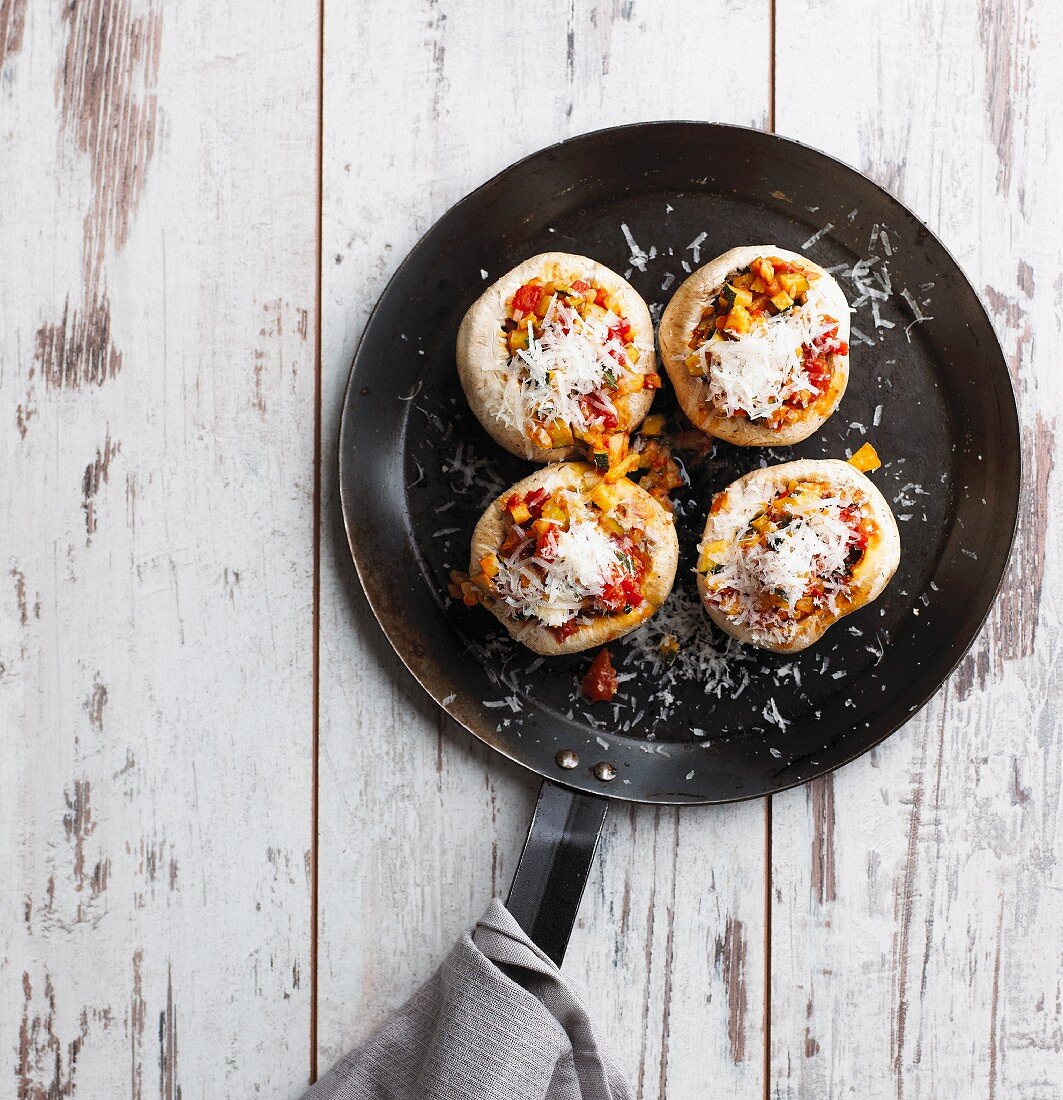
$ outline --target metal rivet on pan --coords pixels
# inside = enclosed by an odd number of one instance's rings
[[[600,762],[594,766],[593,771],[596,778],[604,782],[609,782],[615,779],[617,774],[616,768],[611,763],[605,762]]]
[[[563,769],[570,770],[576,768],[579,763],[578,755],[572,750],[565,749],[558,752],[555,758],[557,765]]]

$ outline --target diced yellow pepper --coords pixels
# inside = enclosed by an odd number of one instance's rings
[[[628,446],[628,437],[626,433],[621,432],[617,432],[609,436],[606,444],[609,460],[609,467],[611,468],[615,466],[623,460],[627,454]]]
[[[637,452],[629,455],[618,464],[612,467],[605,476],[605,480],[611,483],[615,483],[640,466],[642,458],[641,454]]]
[[[555,500],[551,498],[543,507],[541,511],[542,518],[557,523],[562,523],[566,520],[567,516],[565,508]]]
[[[744,307],[736,305],[730,312],[727,318],[725,327],[734,332],[739,333],[746,333],[750,331],[751,323],[751,319],[748,312]]]
[[[734,288],[734,305],[747,308],[752,304],[753,296],[750,290],[741,288]]]
[[[751,265],[751,269],[765,282],[763,283],[770,285],[774,279],[774,268],[771,262],[765,258],[756,259]]]
[[[625,347],[625,355],[629,363],[634,366],[639,361],[640,355],[639,349],[633,345]]]
[[[518,525],[522,526],[528,522],[531,518],[531,514],[526,504],[522,501],[514,501],[509,509],[513,522]]]
[[[654,414],[646,417],[641,428],[641,434],[645,436],[658,436],[662,434],[664,430],[666,422],[666,417],[662,414]]]
[[[726,550],[726,542],[722,540],[717,540],[701,546],[697,567],[697,571],[702,574],[707,573],[717,564],[718,557]]]
[[[574,439],[571,427],[568,423],[559,419],[555,419],[547,429],[549,434],[552,446],[557,447],[566,447],[573,445]]]
[[[703,373],[703,365],[701,357],[698,353],[694,353],[686,358],[685,363],[688,374],[694,377],[700,377]]]
[[[500,568],[500,564],[497,557],[494,553],[490,553],[480,559],[480,566],[483,573],[487,578],[494,578],[499,572]]]
[[[865,473],[873,472],[881,467],[882,463],[875,448],[869,443],[865,443],[858,451],[849,458],[848,462],[858,470]]]
[[[589,498],[603,513],[607,514],[611,512],[619,502],[619,492],[604,479],[589,493]]]

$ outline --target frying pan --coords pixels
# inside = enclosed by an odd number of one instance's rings
[[[459,723],[487,744],[545,780],[507,904],[518,921],[555,962],[562,960],[610,799],[671,804],[727,802],[772,794],[828,773],[877,745],[926,703],[968,650],[988,613],[1004,572],[1013,539],[1020,483],[1020,430],[1007,366],[985,310],[955,261],[926,226],[889,194],[848,166],[803,145],[758,131],[692,121],[614,127],[559,143],[516,163],[458,203],[431,228],[400,266],[370,316],[353,362],[342,413],[339,472],[343,517],[355,565],[372,610],[397,653],[426,691]],[[804,252],[836,273],[854,308],[851,379],[839,411],[810,440],[786,449],[733,448],[717,441],[709,458],[685,463],[688,483],[675,496],[681,554],[675,589],[662,613],[610,650],[625,682],[614,703],[590,705],[578,692],[587,654],[543,660],[512,642],[491,615],[447,598],[448,571],[467,568],[471,528],[487,503],[532,468],[494,445],[473,416],[460,390],[453,356],[461,316],[488,283],[531,254],[554,249],[587,254],[627,276],[657,314],[688,271],[734,245],[765,242]],[[874,476],[901,521],[902,565],[881,599],[832,628],[816,646],[798,655],[769,655],[726,641],[699,611],[692,570],[710,496],[749,468],[794,458],[843,457],[869,438],[886,462]],[[681,655],[669,666],[658,647],[666,632],[678,636]]]

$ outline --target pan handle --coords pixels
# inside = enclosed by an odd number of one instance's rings
[[[575,791],[544,779],[526,842],[507,900],[507,908],[531,939],[560,967],[563,960],[609,805],[608,799]]]

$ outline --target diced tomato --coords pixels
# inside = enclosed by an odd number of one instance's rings
[[[577,618],[573,618],[559,626],[550,628],[557,640],[562,642],[576,633],[579,628],[579,623]]]
[[[603,393],[599,391],[595,396],[600,399],[600,403],[592,401],[589,396],[583,396],[578,400],[585,417],[589,420],[601,419],[602,423],[602,428],[606,433],[614,430],[618,424],[618,416],[615,410],[605,402]]]
[[[625,578],[623,584],[625,596],[629,605],[633,607],[639,607],[643,601],[643,595],[640,578],[630,576]]]
[[[514,310],[529,312],[534,311],[539,305],[543,292],[543,287],[535,284],[524,284],[514,294],[512,306]]]
[[[577,280],[572,283],[572,289],[582,294],[590,289],[590,285],[582,280]]]
[[[538,517],[548,497],[547,491],[541,488],[530,491],[525,497],[524,503],[528,508],[534,519]]]
[[[605,307],[607,298],[605,291],[601,289],[596,290],[595,301],[597,305]]]
[[[555,555],[560,527],[552,526],[537,539],[535,553],[539,557],[545,561],[552,561]]]
[[[581,684],[582,693],[592,702],[607,702],[613,699],[618,689],[619,683],[616,671],[612,664],[608,648],[604,648],[597,654]]]
[[[606,585],[602,593],[597,599],[597,603],[602,610],[613,612],[622,611],[627,604],[626,598],[623,591],[621,579]]]
[[[804,368],[809,380],[811,388],[817,393],[822,394],[829,388],[832,375],[830,368],[823,359],[812,357],[810,351],[806,350]]]
[[[624,342],[628,337],[631,331],[631,326],[626,320],[620,319],[618,323],[609,329],[607,335],[607,339],[611,340],[615,339]]]

